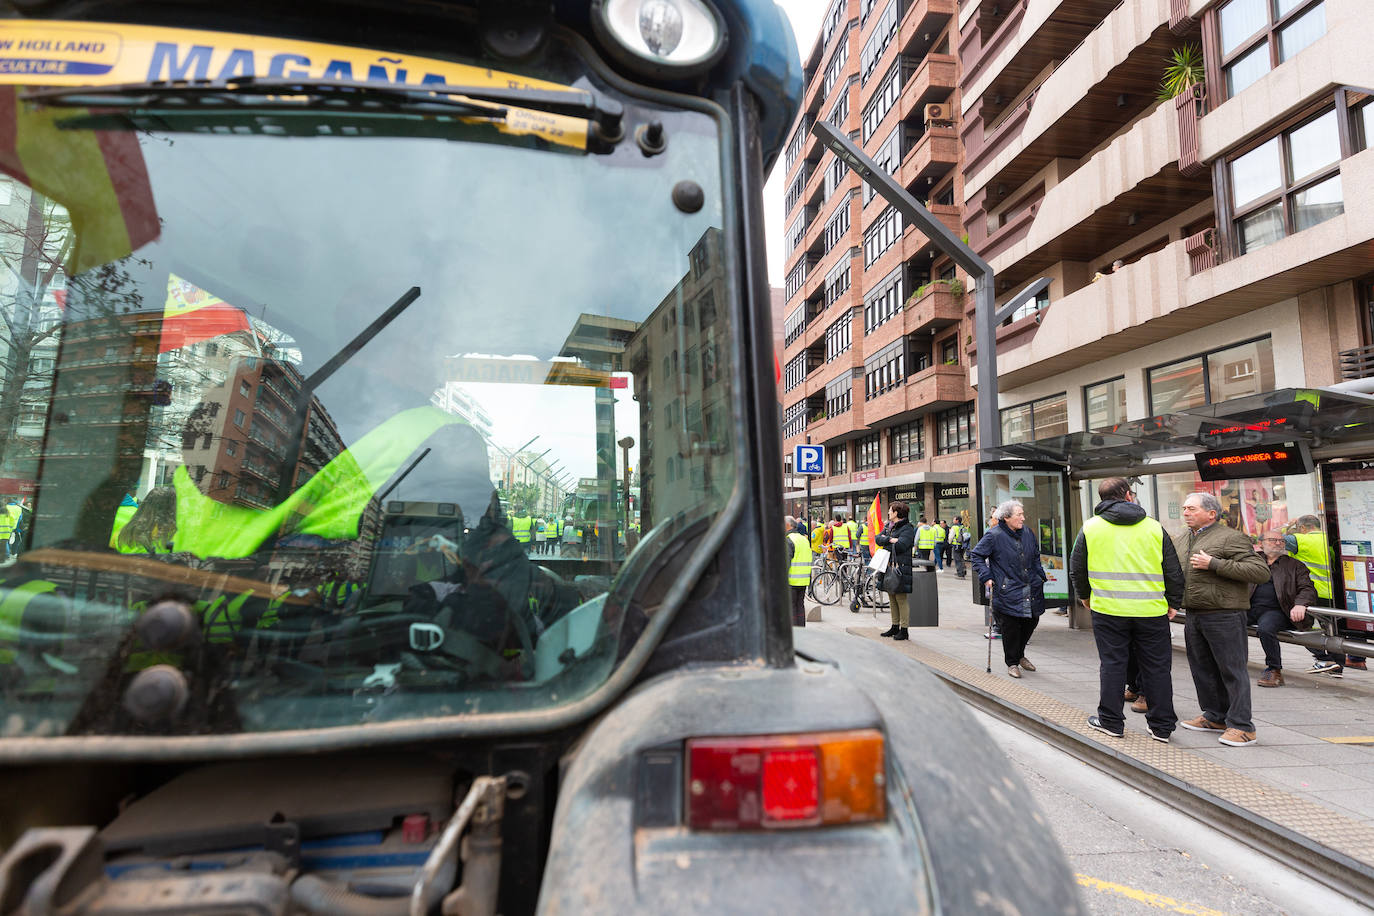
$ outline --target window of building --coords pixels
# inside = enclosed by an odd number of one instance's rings
[[[233,440],[225,440],[225,454],[231,457],[236,456],[237,452],[237,446]]]
[[[827,307],[835,302],[850,288],[850,264],[849,259],[845,258],[836,265],[827,276],[824,299]]]
[[[849,112],[849,92],[842,92],[832,109],[826,120],[834,126],[842,128]]]
[[[806,215],[804,211],[796,217],[786,231],[787,241],[787,253],[790,254],[800,245],[805,233],[807,227],[805,217]]]
[[[865,24],[869,16],[877,4],[878,0],[862,0],[860,11],[860,25]]]
[[[802,258],[788,273],[785,286],[785,299],[790,300],[801,291],[808,273],[809,263],[808,258]]]
[[[843,240],[850,227],[850,213],[849,200],[847,196],[839,204],[825,225],[823,236],[824,251],[828,252],[837,244]]]
[[[832,3],[826,14],[822,30],[822,36],[821,47],[827,46],[837,30],[845,21],[845,14],[847,10],[848,0],[832,0]]]
[[[832,157],[827,168],[824,184],[823,195],[826,200],[830,199],[839,188],[848,171],[848,166],[838,158]],[[847,199],[843,205],[847,211]]]
[[[874,433],[855,442],[855,467],[856,471],[872,470],[881,466],[880,434]]]
[[[902,269],[899,267],[878,283],[875,289],[865,300],[864,321],[864,334],[870,333],[898,313],[902,305],[904,288]]]
[[[240,409],[235,409],[233,420],[234,425],[240,428],[243,428],[246,417],[245,413]]]
[[[937,454],[948,454],[975,448],[974,402],[969,403],[940,412],[935,417],[937,445]]]
[[[832,418],[851,410],[852,384],[851,372],[847,369],[843,374],[828,383],[825,389],[825,413],[827,418]]]
[[[876,163],[887,173],[895,175],[907,150],[913,145],[911,128],[900,122],[892,131],[873,156]],[[876,192],[871,184],[864,182],[863,187],[863,201],[866,206]]]
[[[791,391],[804,381],[807,373],[807,357],[804,352],[788,362],[784,370],[784,391]]]
[[[924,419],[917,419],[891,428],[889,442],[889,463],[894,464],[924,458]]]
[[[801,434],[806,429],[806,400],[801,400],[784,409],[782,428],[784,438],[790,438]]]
[[[906,376],[905,368],[906,360],[906,339],[899,339],[866,359],[864,364],[865,382],[865,400],[871,400],[903,384]]]
[[[901,237],[903,229],[902,217],[899,211],[889,205],[864,235],[864,260],[865,268],[869,267],[875,262]]]
[[[804,302],[786,316],[784,323],[785,345],[790,345],[800,337],[806,326],[807,310],[806,304]]]
[[[958,352],[958,339],[956,334],[940,342],[940,356],[941,364],[946,365],[957,365],[959,361]]]
[[[1232,0],[1220,8],[1217,19],[1222,51],[1222,64],[1228,99],[1242,91],[1276,66],[1286,61],[1326,33],[1323,3],[1319,0]]]
[[[850,349],[852,341],[852,324],[850,316],[847,314],[827,327],[824,335],[826,359],[827,363]]]
[[[832,475],[837,474],[843,474],[848,472],[847,457],[847,446],[844,444],[827,449],[828,473]]]
[[[884,9],[861,53],[860,72],[861,83],[867,83],[868,79],[897,31],[899,14],[897,0],[891,0]]]
[[[1066,393],[1060,393],[1028,403],[1000,410],[1003,443],[1008,444],[1031,441],[1066,435],[1068,430]]]
[[[1271,337],[1263,338],[1149,369],[1149,394],[1152,414],[1158,415],[1219,402],[1274,389],[1274,373]]]
[[[848,56],[848,42],[844,41],[839,44],[833,54],[824,74],[821,92],[821,97],[826,98],[843,75]]]
[[[900,58],[883,78],[883,82],[865,107],[862,117],[862,137],[865,144],[877,130],[888,112],[895,103],[900,94],[903,78],[903,63]]]
[[[1126,422],[1126,387],[1124,376],[1084,387],[1084,401],[1086,428],[1090,430],[1104,428]]]
[[[1050,303],[1049,290],[1043,290],[1032,299],[1017,308],[1004,324],[1010,324],[1023,318],[1033,315],[1038,311],[1048,307]]]
[[[1345,212],[1338,166],[1342,155],[1336,110],[1331,109],[1270,139],[1227,163],[1231,181],[1232,213],[1236,247],[1239,255],[1251,252]]]
[[[918,341],[916,335],[911,335],[912,342],[910,363],[912,375],[930,368],[932,363],[931,354],[929,346],[929,337],[924,337]]]
[[[223,471],[218,474],[216,487],[221,489],[228,488],[230,481],[230,476],[227,471]]]
[[[1366,96],[1364,99],[1351,107],[1351,122],[1353,151],[1362,151],[1374,147],[1374,97]]]
[[[809,135],[808,125],[804,119],[797,127],[788,143],[785,156],[785,170],[790,172],[801,152]]]

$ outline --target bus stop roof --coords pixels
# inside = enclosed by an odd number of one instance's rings
[[[1066,466],[1074,477],[1104,476],[1111,473],[1148,471],[1147,464],[1171,458],[1184,459],[1200,452],[1303,442],[1314,448],[1367,441],[1374,449],[1374,396],[1351,391],[1322,388],[1284,388],[1089,431],[1000,446],[998,450],[1006,457],[1051,462]]]

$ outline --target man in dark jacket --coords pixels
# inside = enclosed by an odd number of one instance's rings
[[[1185,580],[1174,547],[1160,525],[1139,506],[1126,478],[1114,477],[1103,480],[1098,489],[1101,501],[1077,538],[1070,557],[1070,576],[1080,603],[1091,611],[1094,636],[1099,656],[1100,693],[1097,714],[1088,718],[1090,727],[1117,738],[1124,735],[1123,699],[1129,658],[1135,659],[1141,691],[1150,701],[1146,717],[1153,738],[1167,744],[1178,722],[1172,703],[1170,623],[1183,597]]]
[[[1260,542],[1260,550],[1268,564],[1271,577],[1270,582],[1250,586],[1249,623],[1257,626],[1259,639],[1265,654],[1266,669],[1258,681],[1260,687],[1278,687],[1284,684],[1280,646],[1277,634],[1279,630],[1308,629],[1313,623],[1306,613],[1307,606],[1319,602],[1318,594],[1305,564],[1286,554],[1285,538],[1281,532],[1272,530],[1264,533]]]
[[[908,640],[909,614],[908,595],[913,591],[912,572],[912,552],[916,537],[916,530],[908,521],[909,509],[906,502],[896,501],[889,506],[889,525],[875,537],[876,544],[890,551],[889,571],[894,570],[898,573],[895,590],[889,590],[890,601],[891,627],[879,635],[897,640]]]
[[[1184,499],[1182,511],[1187,530],[1174,538],[1174,546],[1185,569],[1184,607],[1187,613],[1184,630],[1187,655],[1202,714],[1179,724],[1192,731],[1220,731],[1219,744],[1236,747],[1251,746],[1258,740],[1251,716],[1251,688],[1247,670],[1249,585],[1270,581],[1269,567],[1244,534],[1219,523],[1220,505],[1212,493],[1194,492]],[[1152,705],[1156,699],[1146,693]]]

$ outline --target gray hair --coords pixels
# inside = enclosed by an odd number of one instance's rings
[[[1208,492],[1196,491],[1187,496],[1184,500],[1185,504],[1188,499],[1196,498],[1200,508],[1206,511],[1213,512],[1219,517],[1222,511],[1222,507],[1214,495]]]
[[[788,527],[795,527],[796,523],[796,518],[791,515],[787,515],[784,519],[785,525]]]
[[[1024,504],[1018,500],[1008,500],[999,504],[994,511],[993,516],[993,520],[1000,520],[1010,518],[1018,507],[1024,510]]]

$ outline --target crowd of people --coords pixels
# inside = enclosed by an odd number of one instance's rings
[[[1099,483],[1099,501],[1074,542],[1068,569],[1075,599],[1089,612],[1099,661],[1099,703],[1087,725],[1114,738],[1124,736],[1125,704],[1145,716],[1152,738],[1166,744],[1176,727],[1216,734],[1221,745],[1246,748],[1259,740],[1251,714],[1251,682],[1247,667],[1249,626],[1255,626],[1266,661],[1257,685],[1273,689],[1284,685],[1279,632],[1311,629],[1315,621],[1308,608],[1332,599],[1329,561],[1318,517],[1304,514],[1284,530],[1268,529],[1256,541],[1221,521],[1222,509],[1214,494],[1194,491],[1181,504],[1184,531],[1172,536],[1140,506],[1128,480],[1115,476]],[[912,523],[906,502],[891,503],[885,524],[872,540],[891,555],[881,585],[890,595],[891,626],[880,636],[908,640],[914,560],[955,570],[962,579],[966,557],[990,605],[988,639],[1000,638],[1007,674],[1014,679],[1037,669],[1025,652],[1046,605],[1039,539],[1026,525],[1025,508],[1013,499],[994,508],[986,533],[971,546],[972,532],[961,520]],[[837,512],[833,520],[808,532],[804,519],[786,518],[794,625],[805,625],[804,597],[815,552],[856,546],[869,558],[865,528]],[[1173,706],[1171,622],[1181,611],[1187,662],[1198,700],[1198,715],[1180,720]],[[1310,672],[1340,678],[1345,667],[1365,667],[1364,660],[1315,650]]]

